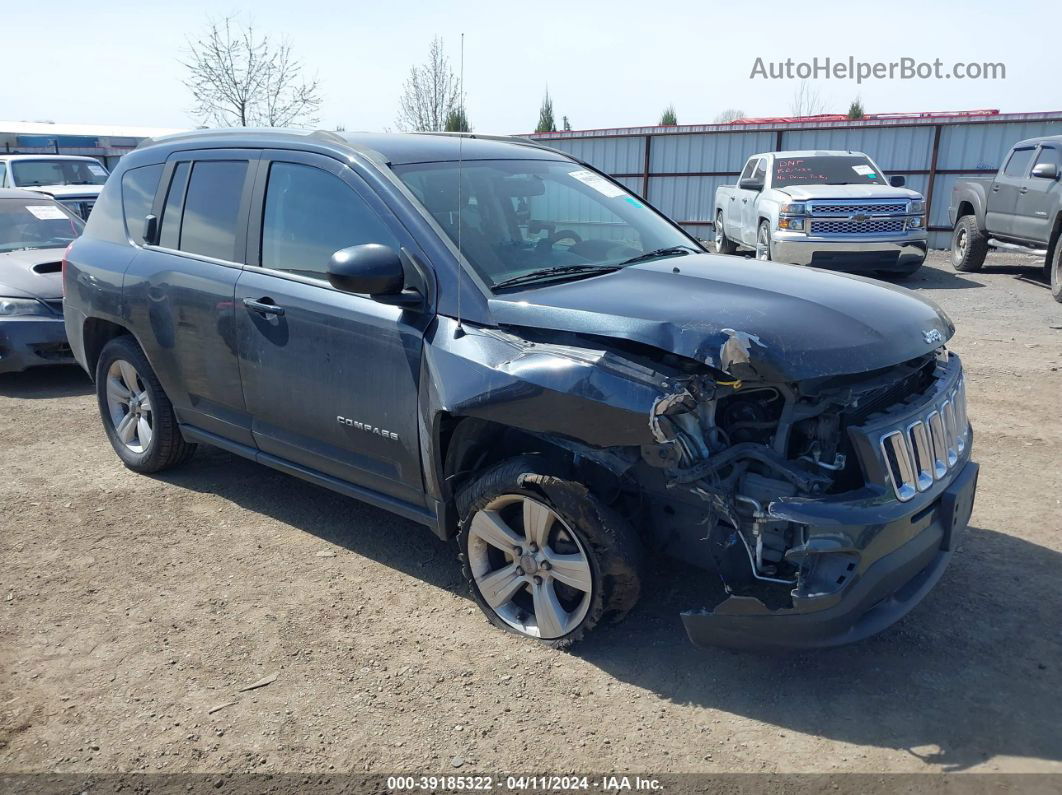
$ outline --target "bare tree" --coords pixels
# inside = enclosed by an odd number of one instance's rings
[[[732,122],[746,118],[744,111],[738,109],[730,108],[722,112],[715,117],[714,122],[719,124]]]
[[[317,124],[316,112],[321,104],[318,79],[303,78],[303,66],[293,55],[289,41],[274,42],[269,36],[259,35],[250,21],[243,27],[231,16],[220,22],[211,21],[205,35],[197,41],[188,40],[188,58],[182,64],[188,72],[185,82],[195,101],[193,113],[205,123],[217,126],[255,126],[278,127]]]
[[[443,131],[452,112],[459,109],[464,114],[460,85],[451,68],[440,37],[435,37],[430,46],[428,60],[420,66],[413,66],[404,84],[396,126],[401,130],[410,132]]]
[[[818,89],[811,85],[806,80],[802,80],[799,86],[794,93],[790,106],[790,115],[795,117],[819,115],[825,113],[825,103]]]

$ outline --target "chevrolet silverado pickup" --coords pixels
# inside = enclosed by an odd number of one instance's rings
[[[937,582],[970,515],[977,479],[961,361],[945,347],[955,328],[943,311],[908,290],[863,278],[710,254],[676,224],[587,163],[530,142],[435,134],[386,135],[233,130],[188,133],[151,142],[123,157],[65,263],[65,319],[75,357],[95,380],[102,427],[117,456],[132,470],[149,473],[182,464],[203,442],[394,512],[455,540],[472,597],[495,626],[555,647],[566,647],[604,619],[624,616],[644,589],[667,587],[642,567],[645,556],[660,553],[692,564],[699,597],[681,617],[693,642],[769,648],[816,647],[855,641],[882,630],[909,612]]]
[[[957,182],[953,188],[949,212],[953,227],[951,254],[953,266],[960,271],[970,272],[980,270],[991,247],[1042,253],[1045,259],[1045,273],[1056,301],[1062,302],[1062,247],[1058,244],[1062,227],[1062,135],[1018,142],[1008,153],[995,177],[984,179],[968,179]]]
[[[730,255],[740,247],[753,248],[757,259],[882,275],[906,276],[915,273],[927,254],[926,205],[921,194],[903,187],[905,180],[902,176],[887,177],[866,154],[847,151],[795,151],[757,154],[749,157],[736,186],[719,186],[714,201],[715,252]]]

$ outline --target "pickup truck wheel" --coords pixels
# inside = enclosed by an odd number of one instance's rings
[[[756,259],[761,260],[768,261],[772,260],[771,247],[771,239],[769,223],[763,220],[759,226],[757,234],[756,253]]]
[[[463,571],[474,599],[494,626],[537,640],[553,648],[568,648],[606,617],[621,618],[636,603],[640,590],[641,547],[636,534],[626,521],[581,484],[553,473],[537,456],[523,456],[502,462],[475,478],[456,498],[462,519],[458,539]]]
[[[186,442],[180,432],[173,409],[146,357],[131,336],[119,336],[106,344],[97,363],[95,379],[99,408],[105,431],[114,450],[128,468],[141,473],[151,473],[166,469],[187,460],[197,445]]]
[[[714,227],[715,236],[714,245],[715,252],[718,254],[729,255],[734,253],[737,249],[737,244],[730,240],[725,234],[723,222],[723,214],[720,210],[716,217]]]
[[[957,222],[954,229],[951,250],[951,260],[956,270],[964,272],[973,272],[981,269],[988,251],[988,241],[981,231],[977,223],[976,217],[972,215],[967,215],[960,218]]]
[[[1050,286],[1052,295],[1056,301],[1062,303],[1062,239],[1058,239],[1055,243],[1050,265]]]

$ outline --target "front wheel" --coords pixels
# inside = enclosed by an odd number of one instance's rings
[[[756,259],[766,261],[772,261],[770,224],[764,220],[759,226],[757,234],[756,251]]]
[[[1053,249],[1053,253],[1050,259],[1049,269],[1050,273],[1049,278],[1052,295],[1056,301],[1062,303],[1062,238],[1055,242]]]
[[[581,484],[554,473],[536,456],[523,456],[502,462],[475,478],[456,498],[462,521],[458,538],[463,569],[474,599],[494,626],[537,640],[553,648],[567,648],[607,616],[619,619],[636,603],[640,590],[641,545],[629,524]]]
[[[196,446],[185,441],[180,432],[173,409],[145,355],[131,336],[119,336],[106,344],[97,363],[95,379],[99,409],[106,433],[114,450],[128,468],[141,473],[152,473],[166,469],[184,461],[194,452]]]

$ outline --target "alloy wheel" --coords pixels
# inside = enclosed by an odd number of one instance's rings
[[[106,377],[106,397],[109,416],[118,439],[131,451],[138,454],[146,451],[153,437],[153,415],[151,401],[144,382],[133,365],[127,361],[119,359],[110,364]]]
[[[956,234],[954,245],[954,258],[956,262],[962,262],[965,257],[968,244],[968,232],[964,229],[960,228]]]
[[[724,237],[722,221],[722,215],[721,213],[716,217],[715,229],[714,247],[717,254],[724,254]]]
[[[494,499],[472,517],[468,531],[468,562],[480,595],[498,617],[512,628],[526,635],[548,640],[563,637],[577,628],[589,610],[594,584],[589,558],[580,540],[559,515],[543,502],[522,494],[505,494]]]
[[[769,252],[769,232],[765,224],[760,226],[757,238],[756,255],[756,259],[766,261],[770,259]]]

